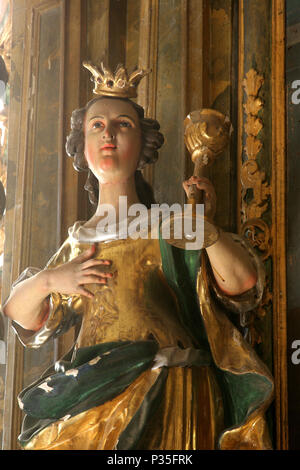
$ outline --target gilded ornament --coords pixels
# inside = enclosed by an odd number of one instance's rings
[[[186,146],[191,155],[191,158],[194,163],[199,159],[202,165],[206,166],[212,163],[219,154],[222,153],[229,142],[231,131],[231,124],[228,117],[213,109],[203,109],[191,112],[186,118],[184,122],[185,133],[184,134],[184,138]]]
[[[259,170],[258,163],[254,160],[249,160],[244,163],[241,171],[242,195],[244,203],[242,207],[243,219],[246,220],[254,218],[260,218],[267,209],[268,205],[268,196],[270,195],[271,191],[270,187],[265,180],[265,172]],[[246,193],[250,188],[253,192],[253,198],[250,202],[246,203],[245,200]]]
[[[269,281],[267,278],[267,283],[266,287],[264,291],[264,295],[263,295],[261,304],[257,307],[256,312],[256,313],[259,318],[263,318],[266,314],[268,305],[272,302],[273,298],[273,296],[270,290]]]
[[[263,108],[263,101],[258,95],[264,81],[263,76],[258,74],[254,69],[250,69],[242,83],[248,100],[243,105],[246,116],[244,130],[247,136],[246,139],[245,152],[247,159],[243,164],[241,170],[242,196],[241,215],[243,224],[241,230],[242,235],[248,239],[252,246],[257,248],[261,255],[263,262],[271,256],[272,248],[272,242],[269,226],[263,221],[261,217],[268,209],[271,190],[270,186],[266,180],[265,172],[259,168],[256,158],[264,145],[258,137],[258,136],[263,127],[263,122],[257,115]],[[245,317],[241,318],[241,324],[247,327],[247,339],[252,345],[261,343],[261,337],[255,326],[255,319],[265,317],[267,306],[272,299],[272,295],[267,282],[261,304],[255,311],[247,313]],[[252,197],[246,197],[252,193]]]
[[[250,69],[247,73],[245,78],[242,82],[246,93],[248,97],[252,97],[257,98],[258,93],[264,81],[264,80],[263,76],[258,74],[254,69]]]
[[[105,67],[102,62],[100,68],[90,62],[86,61],[82,63],[92,74],[91,80],[94,81],[94,86],[93,93],[99,95],[123,98],[133,98],[137,97],[137,88],[142,78],[148,74],[150,70],[147,71],[140,69],[134,71],[128,76],[127,70],[123,65],[119,64],[116,69],[115,74],[107,67]]]
[[[246,113],[248,115],[250,114],[255,115],[262,109],[263,105],[263,100],[260,98],[259,97],[255,98],[253,96],[249,96],[247,101],[243,106]]]
[[[245,133],[246,131],[247,135],[251,135],[257,137],[260,131],[262,130],[263,126],[261,119],[257,118],[257,117],[252,115],[248,115],[247,118],[245,126]]]
[[[271,254],[271,246],[272,248],[271,239],[271,235],[269,227],[262,219],[248,219],[242,226],[241,230],[245,237],[250,242],[252,246],[258,249],[261,255],[263,261],[267,259]]]
[[[253,68],[246,74],[246,78],[242,81],[247,96],[247,100],[244,106],[246,117],[244,129],[247,135],[245,148],[245,152],[248,159],[243,165],[241,170],[242,192],[242,212],[243,222],[250,219],[261,218],[262,214],[267,210],[268,204],[268,200],[271,190],[265,176],[265,172],[260,170],[256,161],[256,157],[263,147],[261,140],[257,137],[263,127],[263,122],[258,116],[259,111],[263,108],[263,101],[258,97],[258,93],[264,81],[263,76],[258,74]],[[253,199],[245,201],[246,192],[251,189],[253,192]]]
[[[248,158],[248,159],[252,159],[254,160],[256,159],[256,155],[259,153],[263,146],[262,142],[258,139],[256,139],[253,135],[249,135],[246,139],[246,142],[245,151]]]

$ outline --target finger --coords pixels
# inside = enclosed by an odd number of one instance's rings
[[[215,194],[215,190],[213,186],[205,182],[199,181],[198,180],[195,184],[197,188],[203,190],[207,193],[211,194]]]
[[[88,276],[84,276],[84,279],[82,279],[81,284],[91,284],[95,283],[100,284],[106,284],[107,282],[107,280],[105,276],[94,275],[90,275]]]
[[[103,272],[96,269],[94,269],[90,268],[83,271],[82,274],[85,276],[93,275],[101,277],[112,278],[113,276],[114,275],[110,272]]]
[[[203,190],[205,193],[206,198],[207,196],[211,197],[215,196],[215,192],[214,187],[204,182],[192,181],[193,182],[186,184],[187,183],[183,183],[183,186],[186,192],[188,193],[191,185],[194,185],[198,188],[196,189]]]
[[[193,175],[188,179],[197,180],[202,180],[208,183],[212,184],[211,180],[203,175]]]
[[[73,261],[79,263],[81,263],[85,261],[90,259],[93,255],[94,257],[96,245],[94,243],[91,247],[76,257]]]
[[[203,183],[204,183],[212,187],[214,187],[211,181],[207,178],[203,176],[192,176],[189,181],[190,181],[190,184]]]
[[[185,191],[188,191],[189,187],[189,186],[185,180],[182,184],[183,187]]]
[[[87,289],[83,287],[79,287],[77,291],[77,293],[85,297],[92,299],[94,296],[94,294]]]
[[[187,183],[189,182],[184,182],[182,183],[183,185],[183,189],[185,190],[187,197],[190,197],[191,194],[190,193],[191,189],[193,186],[196,187],[196,184],[193,182]]]
[[[108,266],[112,264],[110,260],[105,260],[89,259],[89,260],[82,263],[82,269],[86,269],[91,267],[94,266],[101,265]]]
[[[212,183],[211,182],[208,178],[203,177],[191,176],[189,179],[184,181],[183,184],[188,186],[202,182],[212,186],[213,187]]]

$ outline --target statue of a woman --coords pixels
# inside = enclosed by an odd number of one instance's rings
[[[153,236],[153,227],[147,227],[148,237],[123,237],[118,229],[131,219],[122,215],[120,196],[126,196],[128,207],[141,202],[149,209],[154,201],[151,189],[142,178],[140,170],[145,164],[154,162],[163,140],[157,121],[146,119],[142,108],[130,100],[142,75],[138,72],[128,78],[122,66],[115,74],[89,66],[97,76],[94,90],[98,96],[72,115],[72,131],[67,142],[67,152],[74,157],[74,168],[89,171],[87,186],[91,201],[98,203],[94,216],[88,222],[77,222],[69,230],[69,237],[43,270],[28,268],[15,283],[10,296],[4,306],[4,313],[13,320],[13,326],[24,346],[36,348],[76,324],[79,332],[72,350],[32,385],[19,394],[19,405],[26,413],[19,441],[24,449],[99,449],[157,449],[180,450],[205,449],[271,449],[264,413],[272,399],[273,385],[271,374],[229,320],[226,311],[238,312],[251,310],[260,302],[264,283],[263,270],[258,259],[249,246],[238,236],[220,231],[219,239],[214,245],[200,251],[184,250],[170,245],[161,237]],[[216,204],[214,188],[208,179],[193,177],[184,183],[185,191],[192,183],[205,192],[205,215],[213,221]],[[106,207],[113,208],[119,222],[99,231]]]

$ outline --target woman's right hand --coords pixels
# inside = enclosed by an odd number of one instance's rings
[[[107,279],[113,277],[112,273],[107,271],[107,266],[111,265],[111,261],[105,260],[93,259],[95,252],[95,245],[92,245],[89,249],[70,261],[55,268],[47,269],[48,284],[49,292],[58,292],[62,294],[80,294],[91,299],[94,295],[89,290],[84,287],[85,284],[107,284]]]

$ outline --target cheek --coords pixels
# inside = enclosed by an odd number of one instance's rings
[[[94,162],[95,162],[95,158],[93,146],[92,144],[86,141],[85,144],[84,151],[85,157],[89,165],[89,166],[93,166]]]
[[[129,160],[133,160],[131,159],[138,161],[139,159],[140,154],[141,150],[141,141],[140,136],[134,136],[133,138],[126,142],[124,150],[124,159]]]

